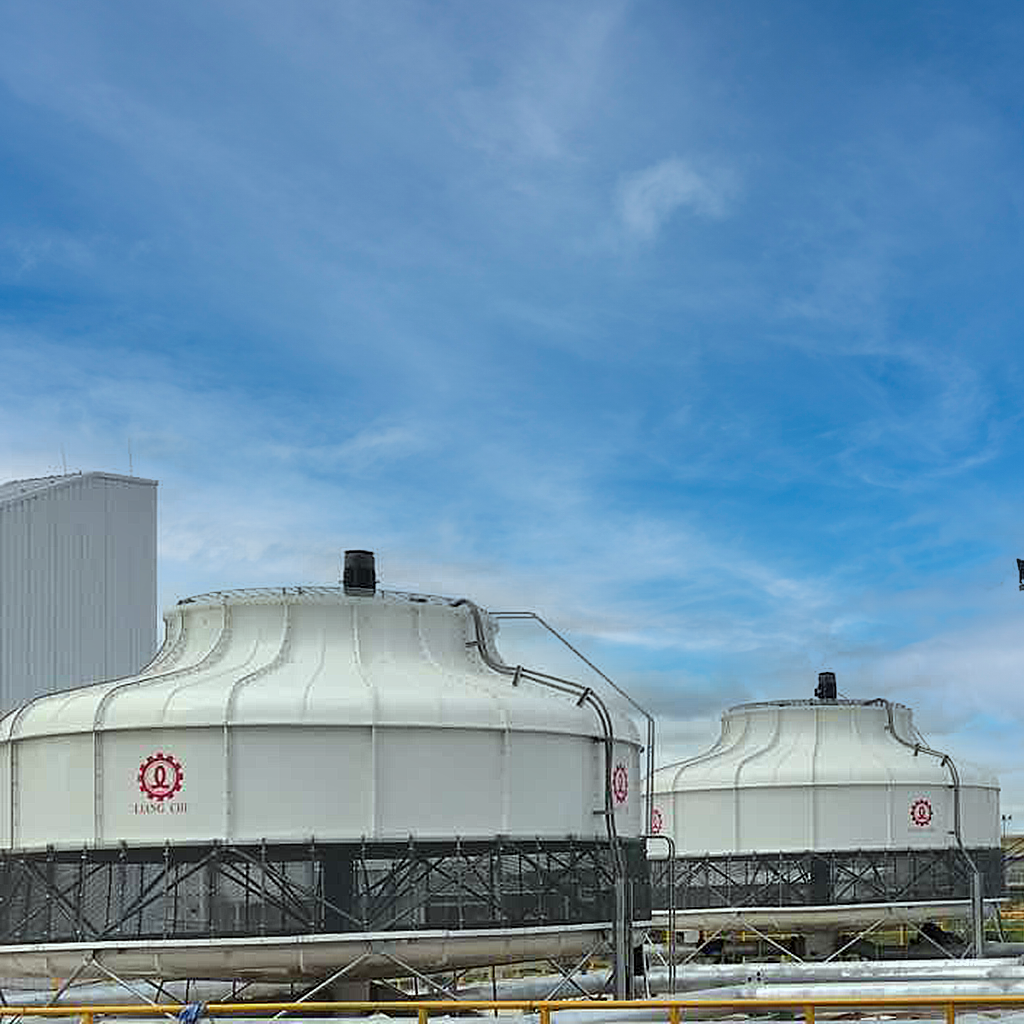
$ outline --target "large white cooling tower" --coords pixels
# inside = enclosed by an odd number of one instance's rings
[[[324,588],[225,592],[189,600],[167,612],[167,639],[157,658],[140,675],[40,698],[0,721],[0,844],[19,850],[73,844],[195,842],[214,838],[228,842],[434,838],[509,835],[603,837],[603,733],[594,712],[525,678],[517,684],[487,666],[477,645],[472,608],[439,599],[380,594],[366,598]],[[638,735],[628,718],[615,721],[616,819],[621,833],[638,835],[641,815]]]
[[[218,592],[184,600],[165,614],[167,640],[141,674],[37,698],[0,721],[0,967],[5,974],[69,973],[93,955],[127,973],[189,976],[200,961],[206,976],[282,976],[352,965],[350,977],[395,974],[395,959],[425,969],[548,956],[578,956],[608,931],[622,907],[621,883],[647,897],[641,823],[640,741],[632,721],[614,714],[586,687],[503,665],[494,645],[495,623],[470,601],[376,591],[370,553],[353,552],[370,560],[367,578],[345,588],[303,587]]]

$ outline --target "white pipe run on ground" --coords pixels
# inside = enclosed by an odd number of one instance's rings
[[[675,995],[724,986],[770,983],[830,983],[861,984],[865,983],[984,982],[995,984],[1024,983],[1024,965],[1019,958],[990,958],[971,960],[936,959],[905,961],[845,961],[809,963],[698,964],[677,966]],[[516,999],[573,998],[582,989],[589,994],[597,994],[606,987],[609,978],[606,969],[574,975],[573,983],[555,974],[500,980],[496,984],[497,998]],[[646,977],[652,995],[666,995],[668,990],[668,971],[664,968],[650,968]],[[459,997],[467,999],[490,999],[494,990],[489,983],[458,987]]]
[[[995,958],[967,960],[937,959],[896,961],[846,961],[803,963],[759,963],[678,965],[676,971],[676,989],[678,993],[719,986],[755,983],[851,983],[947,981],[983,981],[1024,982],[1024,965],[1020,958]],[[663,991],[668,979],[667,969],[657,968],[649,971],[648,977],[655,991]]]
[[[913,995],[975,995],[1024,994],[1024,965],[1019,958],[990,958],[981,960],[849,961],[826,963],[764,963],[680,965],[677,969],[676,995],[699,999],[744,998],[782,998],[805,999],[856,996],[864,998]],[[503,979],[497,983],[498,999],[574,998],[580,990],[560,975],[550,974],[517,979]],[[87,1003],[123,1004],[139,1001],[135,995],[120,986],[109,984],[87,984],[70,987],[60,1001],[67,1005]],[[200,981],[189,984],[169,982],[164,984],[164,998],[195,1001],[236,1001],[223,981]],[[9,1004],[43,1006],[53,1001],[55,990],[6,987],[3,992]],[[289,999],[289,988],[265,983],[246,987],[237,999]],[[608,984],[608,971],[600,970],[574,976],[575,984],[591,995],[599,993]],[[576,1024],[576,1018],[565,1014],[579,1014],[580,1023],[600,1024],[607,1017],[604,1011],[569,1011],[558,1011],[560,1024]],[[668,971],[659,967],[648,972],[647,978],[652,996],[667,996]],[[457,988],[459,997],[466,999],[492,999],[493,987],[487,983]],[[616,1012],[613,1019],[662,1020],[664,1013],[639,1011]],[[687,1016],[722,1016],[728,1012],[709,1008]]]

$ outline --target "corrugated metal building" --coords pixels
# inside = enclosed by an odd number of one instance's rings
[[[156,649],[158,622],[156,582],[156,481],[101,472],[90,472],[8,482],[0,486],[0,714],[33,697],[88,682],[133,674],[149,661]]]

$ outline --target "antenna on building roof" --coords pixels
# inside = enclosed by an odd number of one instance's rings
[[[1020,590],[1024,591],[1024,560],[1017,558],[1017,564],[1018,568],[1020,577]]]
[[[131,442],[130,436],[128,439],[128,450],[129,472],[129,476],[133,476],[133,464]]]

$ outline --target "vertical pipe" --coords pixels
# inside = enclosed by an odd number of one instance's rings
[[[972,922],[972,933],[975,958],[980,958],[984,956],[984,909],[982,879],[981,874],[974,862],[972,862],[971,887]]]
[[[629,919],[627,904],[626,879],[621,875],[615,879],[614,936],[615,974],[615,999],[624,1000],[631,998],[630,988],[631,958],[630,937],[631,929],[626,926]]]
[[[901,744],[913,750],[915,755],[922,753],[938,758],[941,765],[947,768],[951,777],[953,796],[954,825],[953,832],[959,850],[967,865],[971,881],[971,905],[973,956],[978,959],[984,956],[984,909],[982,879],[979,869],[965,846],[962,835],[961,784],[958,770],[951,757],[920,742],[913,742],[901,736],[896,729],[893,704],[884,698],[876,698],[868,703],[876,703],[885,707],[888,720],[887,730]]]
[[[659,833],[651,833],[644,836],[645,840],[658,839],[666,842],[668,849],[668,858],[667,863],[669,892],[668,915],[669,933],[668,942],[669,956],[668,977],[670,994],[675,994],[676,972],[676,926],[675,887],[675,869],[676,855],[674,839],[670,835]]]

